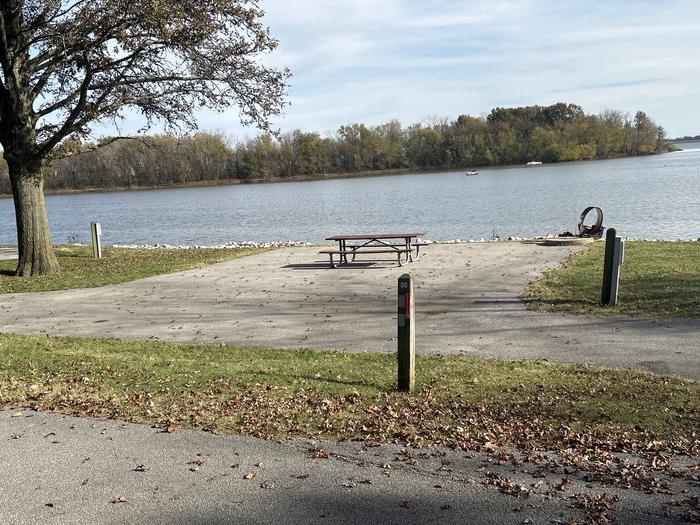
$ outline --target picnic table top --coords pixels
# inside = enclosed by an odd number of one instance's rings
[[[414,237],[419,237],[425,235],[425,232],[411,232],[407,233],[393,233],[373,234],[351,235],[337,235],[326,238],[326,240],[340,241],[343,240],[360,240],[383,239],[389,239],[400,238],[404,239]]]

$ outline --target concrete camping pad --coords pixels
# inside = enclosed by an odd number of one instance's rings
[[[430,245],[426,247],[417,261],[399,268],[393,260],[378,261],[360,260],[353,264],[331,270],[317,247],[284,248],[203,268],[97,288],[38,293],[0,295],[0,323],[3,331],[13,333],[231,344],[249,346],[367,352],[396,350],[396,278],[409,271],[416,282],[417,353],[422,354],[444,354],[516,359],[544,359],[640,369],[700,379],[700,320],[688,319],[601,318],[530,312],[518,298],[520,292],[546,269],[559,264],[579,246],[545,246],[515,242]]]

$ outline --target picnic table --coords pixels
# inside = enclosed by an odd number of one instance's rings
[[[396,254],[399,266],[402,266],[402,256],[406,257],[404,262],[411,262],[415,259],[413,253],[415,249],[415,258],[418,259],[419,248],[427,244],[418,242],[418,238],[424,236],[425,232],[411,232],[405,233],[364,234],[360,235],[334,235],[325,239],[338,242],[338,250],[323,250],[319,253],[329,255],[331,268],[335,267],[333,256],[337,255],[341,264],[347,264],[349,254],[352,262],[358,254],[378,254],[387,253]]]

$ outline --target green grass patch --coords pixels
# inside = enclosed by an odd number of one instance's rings
[[[107,248],[103,250],[103,257],[99,259],[93,258],[91,247],[81,246],[58,246],[56,251],[62,271],[57,275],[22,278],[13,276],[17,260],[0,260],[0,293],[32,292],[94,287],[125,282],[147,277],[195,268],[261,252],[264,249],[218,249],[214,248],[160,249]]]
[[[662,440],[676,450],[698,453],[698,422],[700,418],[700,385],[689,380],[626,370],[610,370],[562,364],[453,357],[419,357],[417,362],[418,392],[410,394],[395,392],[396,364],[394,355],[279,350],[144,342],[0,335],[0,404],[154,424],[169,428],[183,427],[272,438],[299,436],[318,438],[357,439],[424,446],[434,443],[461,448],[481,449],[499,445],[526,447],[600,447],[641,451],[651,441]]]
[[[625,259],[620,271],[620,285],[617,307],[605,307],[600,304],[603,272],[604,242],[596,243],[581,253],[572,256],[561,266],[546,272],[542,278],[529,286],[521,296],[532,310],[549,312],[556,311],[591,315],[674,316],[700,318],[700,242],[635,242],[627,241],[625,245]]]

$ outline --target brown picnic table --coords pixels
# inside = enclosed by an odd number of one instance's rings
[[[348,254],[353,262],[358,254],[380,254],[385,253],[396,254],[399,266],[402,266],[402,256],[405,257],[405,262],[411,262],[415,259],[413,253],[415,249],[415,258],[418,258],[419,248],[427,244],[418,242],[418,238],[424,236],[425,232],[411,232],[407,233],[394,233],[347,235],[334,235],[325,239],[338,242],[338,250],[323,250],[319,253],[329,255],[331,268],[335,267],[333,256],[337,254],[340,264],[348,264]]]

